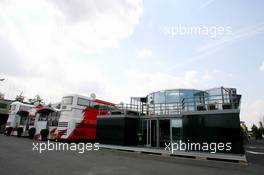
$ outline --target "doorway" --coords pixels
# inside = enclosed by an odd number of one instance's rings
[[[171,138],[170,123],[170,119],[160,119],[159,122],[159,147],[163,148],[167,147],[165,146],[171,142]]]
[[[147,119],[143,121],[143,125],[147,126],[145,128],[145,132],[143,132],[143,135],[146,135],[142,137],[146,139],[145,144],[146,142],[146,146],[151,147],[157,147],[157,120],[151,119]]]

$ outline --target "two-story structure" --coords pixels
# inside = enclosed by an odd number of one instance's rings
[[[131,104],[121,104],[116,106],[116,109],[111,110],[110,114],[105,116],[98,116],[97,123],[97,137],[100,143],[126,145],[139,145],[148,147],[163,148],[167,145],[183,142],[187,144],[191,144],[200,145],[207,144],[212,147],[216,144],[222,148],[223,144],[228,147],[227,152],[238,154],[243,154],[244,152],[240,128],[240,120],[239,116],[240,110],[240,103],[241,95],[237,94],[236,89],[220,87],[207,90],[185,89],[176,89],[164,90],[151,93],[145,97],[131,97]]]

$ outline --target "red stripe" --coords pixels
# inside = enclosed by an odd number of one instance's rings
[[[109,112],[106,110],[101,110],[94,108],[91,107],[87,107],[83,112],[83,116],[81,121],[80,124],[78,124],[68,138],[69,139],[95,139],[96,137],[96,130],[97,116],[98,114],[103,115],[105,115]]]
[[[95,99],[95,102],[107,105],[114,105],[114,103],[109,102],[97,99]]]
[[[55,128],[51,130],[50,133],[50,134],[54,134],[57,128]]]
[[[60,131],[57,136],[58,139],[61,139],[62,135],[67,131],[67,129],[63,129],[65,130]]]

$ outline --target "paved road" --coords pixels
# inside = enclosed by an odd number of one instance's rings
[[[162,174],[160,175],[169,174],[193,174],[197,175],[212,174],[230,174],[234,175],[249,174],[263,174],[264,170],[264,158],[253,154],[249,155],[250,161],[248,166],[230,163],[196,160],[180,158],[164,157],[158,156],[108,150],[91,151],[81,154],[70,151],[57,151],[45,152],[41,154],[32,150],[33,146],[31,140],[25,138],[9,137],[0,135],[0,174],[3,175],[35,175],[33,174],[44,175],[60,174],[67,175],[73,174],[80,175],[98,175],[102,174],[113,175],[121,174],[130,175],[155,175]]]
[[[251,141],[251,144],[246,145],[246,151],[247,159],[251,162],[249,163],[254,164],[259,165],[264,167],[264,140],[255,140]],[[264,172],[263,173],[264,175]]]

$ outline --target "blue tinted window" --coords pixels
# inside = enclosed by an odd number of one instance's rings
[[[166,103],[178,103],[179,101],[179,90],[170,90],[166,92]]]
[[[163,91],[159,91],[161,92],[156,92],[154,95],[154,103],[165,103],[165,92]]]

